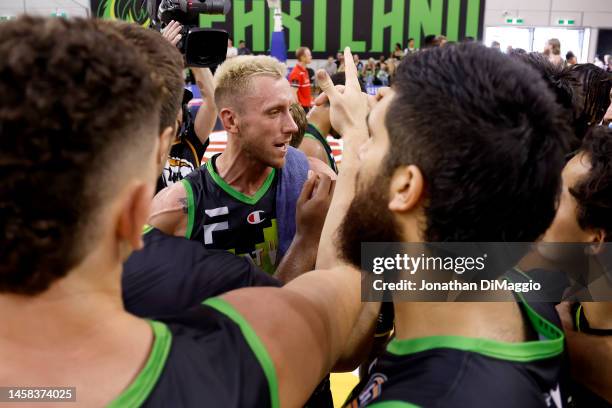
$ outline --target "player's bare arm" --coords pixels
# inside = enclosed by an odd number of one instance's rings
[[[149,224],[167,234],[177,236],[185,237],[188,221],[188,209],[189,204],[186,190],[182,183],[176,183],[161,191],[155,196],[152,203],[151,212],[148,222]]]

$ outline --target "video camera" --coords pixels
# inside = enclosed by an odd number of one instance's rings
[[[151,19],[151,26],[160,31],[173,20],[179,22],[183,27],[181,34],[183,39],[176,45],[185,57],[187,66],[196,67],[214,68],[225,60],[229,35],[225,30],[199,28],[199,14],[227,14],[232,6],[230,0],[147,0],[147,11]]]

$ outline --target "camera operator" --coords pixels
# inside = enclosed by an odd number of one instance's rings
[[[177,116],[177,129],[176,138],[172,143],[168,159],[157,185],[157,191],[180,181],[195,169],[199,167],[209,142],[208,138],[215,125],[217,113],[214,97],[213,77],[209,68],[191,68],[196,83],[202,95],[202,103],[193,122],[187,109],[187,104],[192,96],[189,91],[185,91],[182,107]],[[176,46],[182,37],[181,33],[182,25],[175,21],[171,21],[169,25],[164,29],[162,35],[171,43]]]

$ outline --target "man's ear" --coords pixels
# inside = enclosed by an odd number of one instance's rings
[[[173,142],[176,131],[171,127],[166,127],[160,135],[159,140],[160,141],[158,151],[156,155],[157,161],[157,165],[162,167],[164,166],[169,154],[171,143]]]
[[[590,243],[589,250],[590,253],[595,255],[600,253],[604,250],[604,246],[606,239],[606,232],[602,229],[597,229],[593,231]]]
[[[143,228],[148,218],[152,199],[154,191],[154,186],[149,183],[139,182],[126,188],[124,199],[121,205],[117,232],[119,242],[127,242],[133,251],[143,248],[142,234]]]
[[[239,128],[235,111],[228,108],[224,108],[219,111],[219,117],[222,123],[225,130],[230,133],[238,133]]]
[[[419,167],[412,165],[397,168],[391,178],[390,187],[390,196],[388,207],[391,211],[398,212],[407,212],[412,210],[416,207],[423,197],[424,191],[424,179]]]

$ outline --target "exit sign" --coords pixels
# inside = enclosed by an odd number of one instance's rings
[[[51,14],[51,17],[67,18],[68,17],[67,13],[63,11],[57,10],[57,11]]]
[[[558,21],[558,25],[575,25],[575,20],[571,19],[559,19]]]
[[[508,24],[524,24],[524,20],[521,18],[508,18],[504,21]]]

